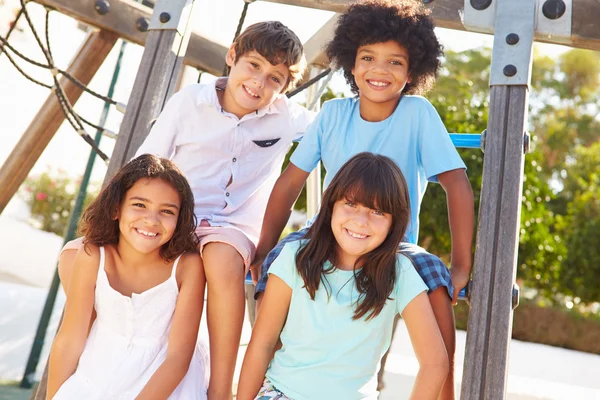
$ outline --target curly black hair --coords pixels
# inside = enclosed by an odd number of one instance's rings
[[[335,68],[342,68],[347,82],[354,93],[358,94],[358,88],[351,71],[354,67],[358,47],[393,40],[405,47],[409,55],[409,71],[412,82],[406,84],[402,94],[424,94],[433,87],[439,71],[443,54],[443,49],[434,32],[434,24],[430,14],[430,10],[424,7],[420,1],[414,0],[368,0],[353,3],[338,19],[333,39],[326,45],[326,53]]]

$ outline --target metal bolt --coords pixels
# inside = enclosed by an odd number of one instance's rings
[[[546,0],[542,8],[543,15],[548,19],[555,20],[561,17],[566,11],[566,6],[563,0]]]
[[[167,23],[171,18],[170,14],[167,12],[162,12],[159,17],[159,21],[162,23]]]
[[[481,134],[480,141],[480,148],[482,152],[485,152],[485,148],[487,132],[487,128],[486,130],[485,128]]]
[[[110,10],[110,4],[108,1],[104,0],[97,0],[94,7],[96,12],[101,15],[106,15]]]
[[[514,45],[518,43],[519,41],[519,37],[518,35],[514,33],[511,33],[506,36],[506,43],[510,45]]]
[[[511,77],[517,74],[517,69],[514,65],[510,64],[508,65],[506,65],[503,69],[504,76]]]
[[[513,311],[519,304],[520,294],[520,289],[517,283],[513,283],[512,296],[512,307]]]
[[[528,153],[530,150],[530,135],[528,131],[524,132],[523,146],[524,154]]]
[[[139,31],[142,32],[147,32],[149,25],[149,20],[143,17],[140,17],[136,22],[136,26]]]
[[[491,5],[492,1],[493,0],[470,0],[471,5],[474,9],[479,10],[484,10],[488,8]]]

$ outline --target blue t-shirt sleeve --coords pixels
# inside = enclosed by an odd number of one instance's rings
[[[272,274],[277,276],[285,282],[290,288],[294,289],[297,278],[297,272],[295,258],[296,260],[296,255],[300,242],[296,241],[285,245],[280,254],[273,262],[268,271],[269,274]]]
[[[441,173],[456,169],[466,169],[465,165],[452,142],[448,133],[439,115],[431,103],[423,98],[424,107],[421,107],[420,130],[420,160],[428,180],[432,182],[438,182],[437,175]]]
[[[401,314],[408,303],[414,299],[419,294],[428,290],[428,288],[420,276],[411,262],[406,256],[398,255],[396,267],[397,277],[395,290],[396,306],[397,313]]]
[[[325,121],[324,114],[330,111],[326,102],[323,107],[309,127],[306,133],[300,142],[300,143],[292,155],[289,161],[299,168],[307,172],[311,172],[317,165],[321,158],[321,146]]]

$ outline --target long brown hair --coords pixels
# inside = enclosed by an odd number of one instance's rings
[[[160,257],[167,261],[171,261],[183,253],[197,251],[198,238],[195,234],[196,220],[194,213],[194,201],[193,194],[186,178],[176,165],[167,159],[148,154],[144,154],[132,160],[121,168],[84,212],[81,218],[79,226],[79,233],[84,236],[84,244],[92,244],[99,246],[110,244],[117,244],[120,236],[119,223],[115,217],[124,200],[127,191],[132,188],[137,181],[144,178],[159,179],[171,185],[178,193],[180,200],[180,208],[176,228],[172,237],[169,241],[161,246]]]
[[[394,288],[396,280],[396,257],[397,249],[406,231],[410,217],[410,205],[407,185],[403,175],[398,166],[388,157],[365,152],[356,155],[347,161],[338,172],[324,193],[320,210],[317,218],[304,237],[309,240],[296,253],[296,267],[304,282],[304,286],[313,300],[321,282],[329,292],[326,275],[334,272],[337,261],[337,244],[331,226],[333,207],[337,201],[344,199],[391,214],[392,224],[386,238],[381,245],[370,252],[359,257],[354,266],[354,275],[359,296],[353,319],[358,319],[366,316],[367,320],[374,318],[380,313]],[[327,261],[331,261],[331,266],[325,267]]]

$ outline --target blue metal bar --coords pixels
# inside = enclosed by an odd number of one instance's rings
[[[480,148],[481,138],[481,134],[454,133],[449,133],[450,137],[452,141],[456,148]]]

